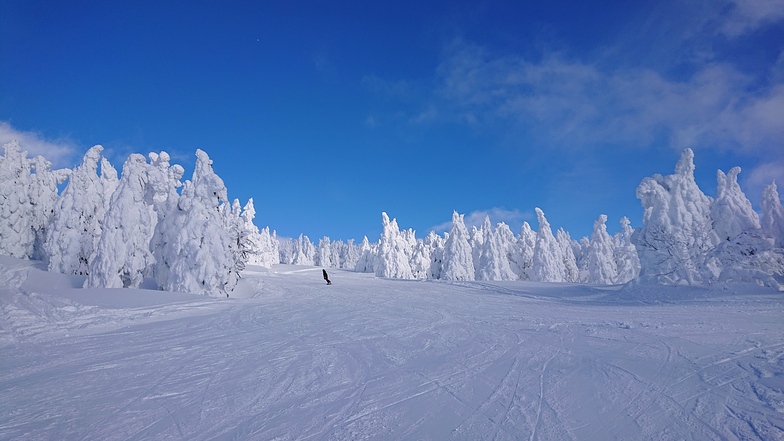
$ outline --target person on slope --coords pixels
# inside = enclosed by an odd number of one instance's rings
[[[322,269],[323,277],[327,284],[327,285],[331,285],[331,281],[329,280],[328,275],[325,269]]]

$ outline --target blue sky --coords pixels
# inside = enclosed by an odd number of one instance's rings
[[[524,219],[537,229],[534,207],[542,208],[554,228],[563,227],[575,238],[590,234],[594,220],[604,212],[612,233],[624,214],[640,227],[642,211],[634,189],[646,175],[671,173],[683,147],[694,148],[698,183],[708,195],[715,195],[716,170],[742,166],[741,184],[756,207],[762,187],[775,178],[784,184],[784,0],[473,2],[448,1],[342,2],[202,2],[198,1],[68,2],[0,0],[0,141],[17,137],[31,153],[41,153],[60,166],[74,166],[90,145],[101,144],[118,170],[130,152],[168,151],[191,175],[197,147],[209,153],[232,198],[255,198],[258,226],[269,226],[285,236],[378,239],[383,210],[420,236],[450,220],[453,209],[479,222],[485,213],[518,229]]]

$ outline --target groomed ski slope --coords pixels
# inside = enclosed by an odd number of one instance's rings
[[[500,440],[784,439],[784,294],[748,285],[713,291],[686,287],[634,289],[520,282],[500,283],[447,283],[375,279],[373,275],[331,270],[332,287],[324,285],[320,268],[289,266],[247,269],[235,293],[228,299],[146,290],[84,290],[81,278],[42,272],[39,263],[0,257],[0,439],[254,439],[265,440],[432,439]]]

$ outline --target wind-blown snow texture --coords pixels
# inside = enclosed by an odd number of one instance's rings
[[[784,304],[780,293],[753,285],[730,285],[727,289],[712,291],[701,288],[639,286],[627,289],[527,282],[458,282],[393,280],[340,270],[330,271],[333,286],[323,284],[320,268],[300,266],[248,267],[230,299],[139,289],[81,289],[84,276],[48,273],[43,263],[0,256],[0,392],[0,439],[548,439],[718,439],[771,440],[784,438]]]

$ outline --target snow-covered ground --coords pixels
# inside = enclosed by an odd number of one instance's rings
[[[376,279],[373,275],[331,270],[332,287],[324,285],[320,268],[296,266],[249,267],[230,299],[149,290],[81,289],[83,278],[44,272],[40,264],[0,256],[0,439],[469,439],[626,440],[649,439],[784,439],[784,295],[768,289],[738,285],[720,290],[674,287],[626,289],[526,282],[456,283]]]

